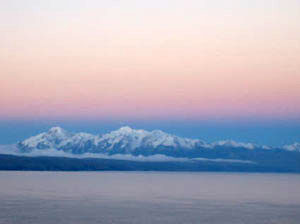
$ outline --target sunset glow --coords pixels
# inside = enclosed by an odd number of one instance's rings
[[[121,0],[106,1],[55,0],[51,1],[33,0],[23,1],[11,0],[1,4],[0,13],[1,24],[0,29],[0,126],[13,121],[29,122],[33,120],[38,121],[80,121],[119,122],[147,129],[149,123],[154,128],[164,128],[153,123],[174,122],[185,124],[185,130],[189,130],[189,124],[211,123],[215,128],[215,122],[231,122],[230,127],[244,123],[250,124],[253,120],[260,125],[270,122],[277,125],[276,129],[286,133],[296,133],[294,129],[283,131],[281,122],[297,125],[296,130],[300,128],[300,2],[296,0],[285,1],[281,0],[262,1],[258,0],[184,1],[180,0],[154,1]]]
[[[10,117],[29,118],[38,116],[46,118],[57,117],[132,118],[149,119],[147,118],[186,117],[191,119],[225,117],[299,117],[300,111],[300,23],[300,5],[298,1],[267,1],[242,1],[234,6],[232,1],[191,1],[190,5],[182,1],[172,1],[147,3],[138,1],[93,1],[86,3],[79,1],[52,1],[48,3],[41,1],[30,1],[22,2],[12,1],[1,8],[1,20],[6,22],[1,28],[0,44],[1,76],[0,114],[1,118]],[[59,12],[61,4],[68,7],[64,13]],[[222,8],[215,8],[217,3],[221,4]]]

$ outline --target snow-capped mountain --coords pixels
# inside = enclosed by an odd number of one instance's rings
[[[256,145],[251,143],[241,143],[233,141],[223,141],[215,142],[210,144],[198,139],[183,138],[163,132],[159,130],[150,131],[133,129],[127,126],[106,134],[100,135],[94,135],[86,133],[71,133],[59,127],[54,127],[45,132],[27,139],[17,144],[17,146],[22,153],[30,152],[34,150],[45,150],[49,149],[62,151],[75,154],[93,153],[145,155],[164,154],[170,156],[190,156],[201,151],[225,149],[240,149],[244,150],[265,149],[269,149],[269,147]],[[292,150],[287,148],[285,149]]]
[[[75,147],[84,147],[88,141],[94,141],[94,140],[96,136],[90,134],[84,133],[82,133],[72,134],[59,127],[53,127],[47,132],[42,133],[38,135],[31,137],[27,139],[22,142],[18,143],[18,146],[22,151],[27,152],[31,151],[34,149],[51,149],[64,150],[69,147],[70,148],[77,146]]]
[[[42,133],[36,136],[31,137],[19,143],[18,146],[23,152],[29,152],[35,149],[43,150],[44,149],[56,149],[77,154],[89,152],[92,153],[132,153],[137,149],[147,149],[152,150],[163,147],[187,149],[192,149],[198,146],[206,147],[206,143],[202,141],[183,138],[168,134],[159,130],[156,130],[151,132],[143,130],[136,130],[129,127],[123,127],[115,131],[102,135],[94,135],[86,133],[70,133],[59,127],[53,127],[47,132]]]
[[[126,126],[114,131],[101,135],[96,135],[85,133],[75,133],[69,132],[59,127],[54,127],[45,132],[29,138],[16,144],[7,146],[0,146],[0,168],[4,163],[4,169],[17,169],[56,170],[162,170],[225,171],[286,172],[300,172],[300,143],[278,147],[261,146],[256,144],[236,142],[231,140],[219,141],[210,143],[197,139],[182,138],[159,130],[150,131],[133,129]],[[77,159],[84,159],[83,161]]]

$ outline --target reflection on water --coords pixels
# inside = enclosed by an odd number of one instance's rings
[[[291,174],[256,174],[234,173],[202,173],[166,172],[0,172],[0,223],[6,224],[15,223],[43,223],[47,224],[70,223],[184,223],[206,223],[213,224],[217,223],[228,224],[242,223],[249,224],[264,223],[291,224],[300,222],[300,175]]]

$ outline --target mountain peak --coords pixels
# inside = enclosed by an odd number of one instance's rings
[[[51,136],[55,136],[59,137],[67,135],[67,131],[60,127],[56,126],[57,127],[53,127],[48,130],[47,134]]]
[[[135,130],[128,126],[124,126],[120,128],[117,130],[117,131],[125,133],[129,133]]]
[[[55,131],[64,130],[64,129],[58,126],[54,126],[50,128],[49,131]]]

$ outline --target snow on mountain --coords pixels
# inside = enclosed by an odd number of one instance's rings
[[[140,129],[133,129],[127,126],[126,126],[102,135],[94,135],[86,133],[71,133],[59,127],[53,127],[47,131],[18,143],[17,145],[21,152],[30,152],[34,150],[39,150],[52,149],[76,154],[91,153],[125,154],[144,155],[164,154],[169,155],[175,154],[178,155],[183,152],[188,152],[198,150],[221,149],[219,148],[228,149],[241,148],[246,150],[263,149],[272,149],[267,146],[260,146],[250,143],[241,143],[230,140],[214,142],[210,144],[198,139],[183,138],[170,134],[164,132],[160,130],[148,131]],[[285,146],[284,149],[289,150],[300,150],[299,142],[294,144],[295,145]]]
[[[136,149],[141,148],[155,149],[160,147],[164,147],[188,149],[192,149],[198,146],[204,147],[208,147],[206,143],[202,141],[185,138],[181,138],[177,136],[168,134],[159,130],[155,130],[151,132],[143,130],[136,130],[127,126],[101,136],[84,133],[78,133],[76,134],[70,133],[59,127],[53,127],[48,132],[44,132],[36,136],[30,137],[17,145],[24,151],[29,151],[33,149],[49,149],[51,148],[66,151],[73,151],[77,149],[76,153],[87,152],[103,152],[116,151],[120,150],[124,153],[130,153]]]
[[[135,149],[141,147],[145,147],[156,148],[160,146],[179,148],[194,148],[197,143],[201,143],[201,141],[197,140],[190,139],[177,137],[178,136],[168,134],[164,132],[159,130],[155,130],[151,132],[143,130],[136,130],[127,126],[119,129],[106,134],[101,137],[101,141],[106,141],[111,144],[109,148],[113,148],[117,144],[121,143],[120,147],[125,148],[123,147],[128,147],[131,149]]]
[[[94,140],[98,137],[91,134],[85,133],[80,133],[74,134],[70,133],[59,127],[54,127],[48,130],[48,132],[44,132],[35,136],[31,137],[27,139],[22,142],[18,143],[18,146],[23,152],[30,151],[33,149],[65,149],[64,151],[68,151],[66,149],[70,148],[70,151],[73,146],[84,146],[86,142],[91,141],[96,141]]]
[[[212,143],[211,145],[215,147],[216,146],[230,147],[237,148],[245,148],[251,150],[255,149],[256,148],[260,146],[250,143],[244,143],[236,142],[232,140],[223,140],[225,141],[220,141]]]
[[[129,150],[135,149],[141,146],[143,140],[148,134],[149,136],[149,132],[142,130],[136,130],[129,128],[131,127],[125,126],[127,127],[122,127],[119,129],[115,131],[105,134],[100,138],[98,143],[105,142],[108,150],[114,149],[115,147],[126,148]]]
[[[300,143],[296,142],[296,143],[289,145],[287,145],[283,146],[284,149],[290,151],[296,151],[300,152]]]
[[[45,132],[29,138],[23,141],[22,144],[27,147],[30,148],[36,148],[40,149],[45,148],[54,148],[60,144],[62,142],[70,137],[69,133],[68,133],[63,129],[59,127],[53,127],[47,132]]]

